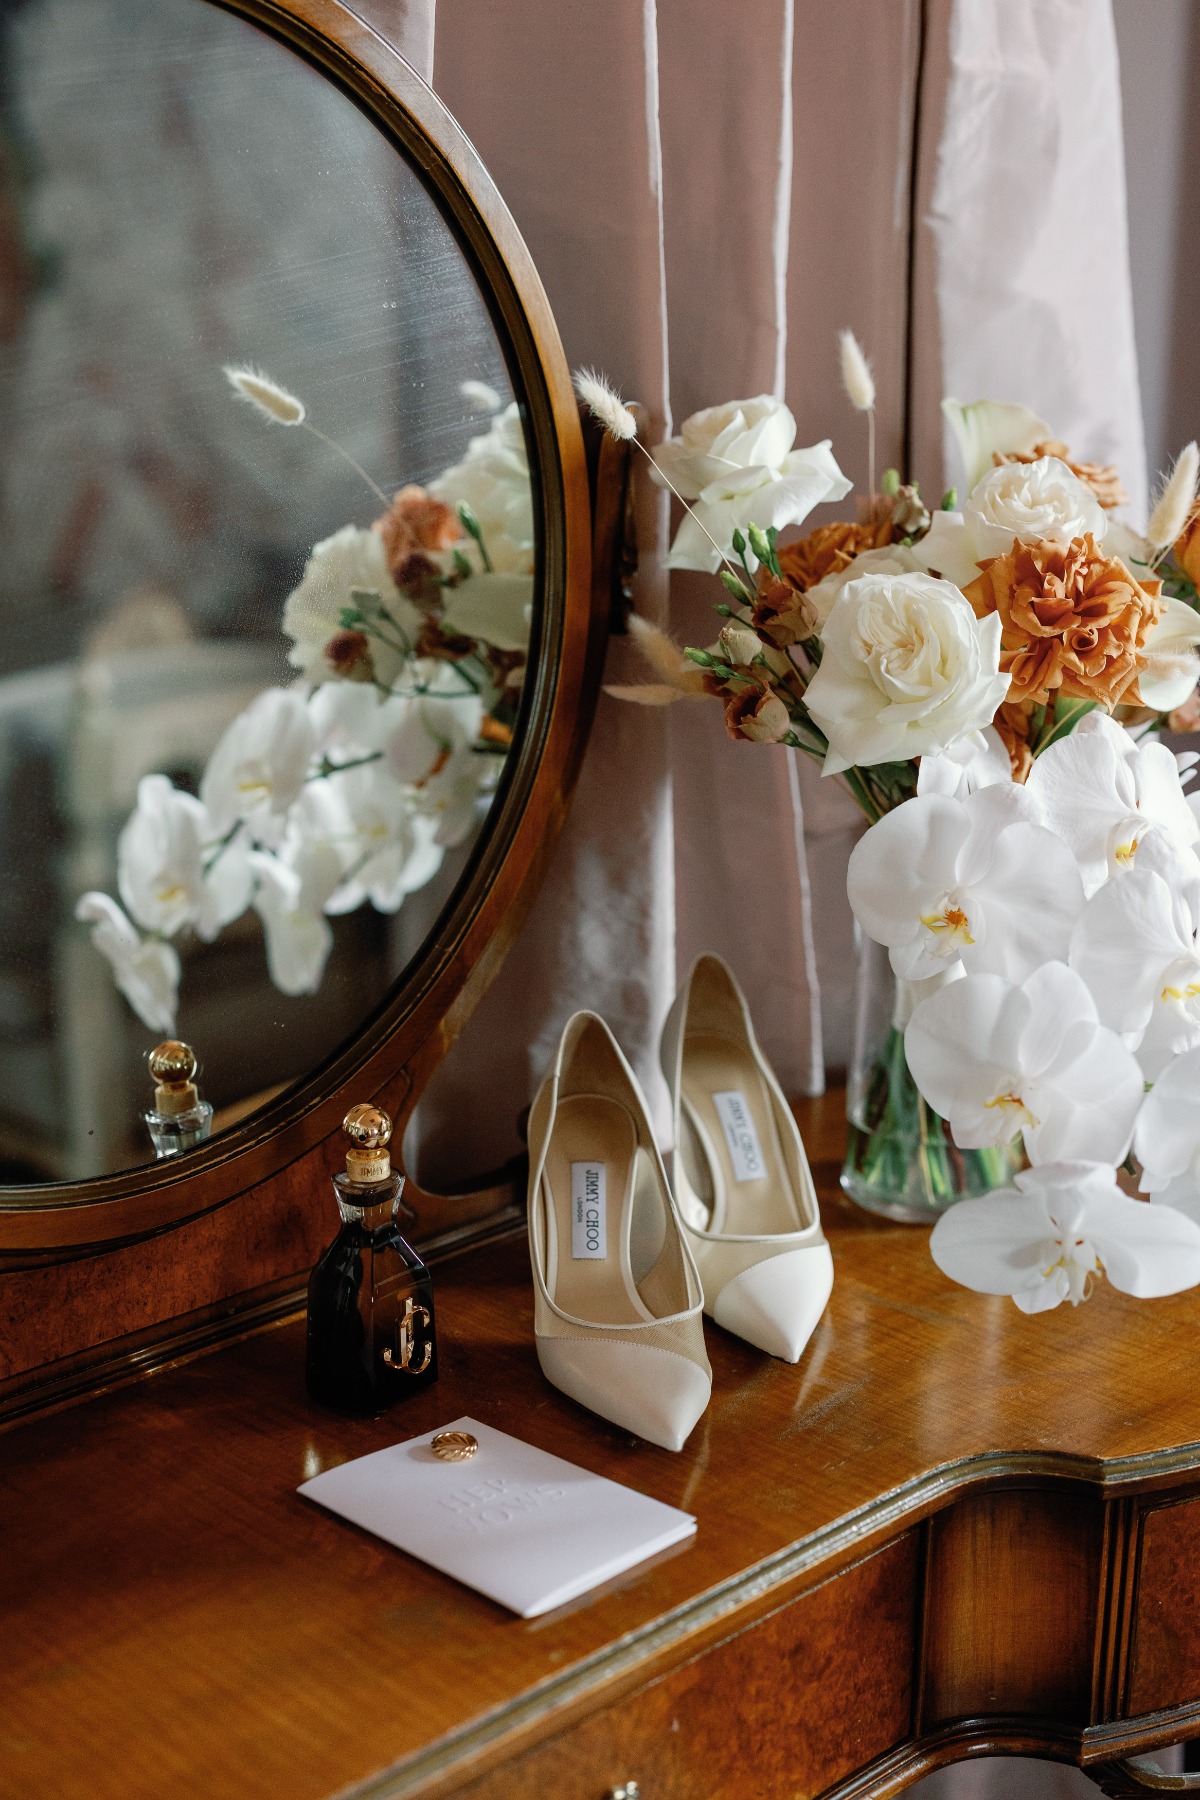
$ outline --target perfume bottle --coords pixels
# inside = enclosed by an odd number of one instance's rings
[[[172,1040],[160,1044],[148,1054],[149,1072],[156,1083],[154,1108],[143,1113],[158,1159],[174,1156],[207,1140],[210,1135],[213,1113],[211,1104],[201,1099],[195,1084],[198,1066],[194,1052],[188,1045]]]
[[[402,1236],[397,1223],[405,1177],[392,1172],[388,1147],[392,1129],[389,1115],[371,1104],[353,1106],[343,1122],[349,1143],[345,1171],[332,1178],[343,1227],[317,1263],[309,1281],[306,1356],[308,1393],[339,1412],[372,1415],[435,1381],[438,1374],[432,1284],[428,1269]]]

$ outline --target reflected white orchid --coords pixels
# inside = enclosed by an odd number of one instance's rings
[[[1060,961],[1045,962],[1018,985],[992,974],[970,974],[933,994],[918,1005],[905,1031],[905,1056],[922,1095],[949,1122],[956,1144],[969,1149],[1006,1144],[1020,1132],[1031,1163],[1085,1159],[1121,1163],[1128,1151],[1143,1093],[1143,1077],[1136,1059],[1117,1034],[1101,1025],[1094,1000],[1081,977]]]
[[[404,789],[380,762],[351,768],[321,784],[331,790],[331,804],[336,807],[342,821],[343,877],[324,905],[330,914],[348,913],[368,900],[380,913],[397,912],[407,894],[425,885],[437,872],[444,854],[428,821],[416,813]]]
[[[440,772],[452,755],[470,749],[478,742],[484,714],[483,699],[479,696],[451,696],[433,692],[409,702],[403,715],[399,715],[383,746],[384,761],[389,771],[398,781],[418,787]],[[482,773],[476,764],[476,777]]]
[[[317,992],[333,942],[333,931],[319,907],[313,904],[315,897],[306,883],[304,870],[266,852],[253,852],[252,861],[256,882],[254,905],[263,923],[270,980],[280,991],[293,997]]]
[[[1158,827],[1186,850],[1200,841],[1200,827],[1184,794],[1176,757],[1158,741],[1138,743],[1106,714],[1098,710],[1085,717],[1068,736],[1051,745],[1036,759],[1024,786],[1041,822],[1063,839],[1076,855],[1087,893],[1091,894],[1115,871],[1132,866],[1147,827]]]
[[[176,789],[164,775],[147,775],[138,784],[136,808],[122,829],[118,842],[118,892],[131,918],[144,928],[168,937],[198,920],[205,905],[204,847],[211,834],[207,811],[197,799]]]
[[[142,937],[126,914],[107,894],[95,891],[84,894],[77,903],[74,914],[79,921],[92,925],[91,943],[109,961],[116,984],[142,1022],[151,1030],[163,1035],[174,1034],[181,966],[175,949],[159,937]]]
[[[1022,816],[1023,790],[1010,782],[982,787],[962,801],[942,792],[918,796],[885,815],[857,844],[849,861],[847,887],[854,915],[867,935],[887,947],[895,974],[907,980],[925,980],[960,960],[968,971],[990,972],[1018,982],[1049,958],[1064,958],[1084,900],[1081,882],[1071,852],[1057,837]]]
[[[313,724],[303,694],[295,690],[274,688],[263,691],[225,731],[210,759],[201,784],[201,796],[216,838],[222,838],[240,823],[248,827],[261,842],[275,848],[283,840],[287,813],[306,782],[316,741]]]
[[[137,805],[118,839],[118,891],[133,920],[145,929],[169,938],[190,924],[204,941],[211,941],[227,923],[240,916],[250,903],[252,879],[248,863],[248,844],[235,839],[223,847],[214,842],[215,834],[205,806],[194,797],[175,788],[164,775],[148,775],[139,782]]]
[[[1010,1295],[1022,1312],[1036,1313],[1085,1300],[1095,1278],[1102,1272],[1114,1288],[1141,1299],[1178,1293],[1200,1283],[1200,1225],[1177,1211],[1145,1204],[1120,1193],[1112,1165],[1065,1159],[1016,1174],[1013,1188],[959,1202],[939,1219],[930,1238],[933,1261],[953,1280],[979,1293]]]
[[[653,452],[653,460],[661,475],[692,507],[678,529],[667,561],[670,568],[715,571],[722,560],[704,530],[727,552],[731,550],[734,531],[755,525],[765,530],[800,523],[819,504],[844,498],[852,486],[839,469],[828,439],[806,448],[795,450],[796,420],[786,405],[768,394],[698,411],[683,422],[679,436],[665,440]],[[754,567],[753,555],[747,552],[748,565]]]

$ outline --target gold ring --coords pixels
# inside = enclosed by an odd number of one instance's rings
[[[449,1430],[437,1433],[431,1440],[430,1447],[434,1456],[440,1460],[451,1462],[465,1461],[475,1455],[479,1444],[473,1435],[462,1431]]]

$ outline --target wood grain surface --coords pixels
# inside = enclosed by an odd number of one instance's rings
[[[293,1322],[0,1436],[0,1794],[28,1800],[311,1800],[345,1791],[436,1794],[480,1783],[480,1798],[543,1791],[554,1800],[597,1800],[619,1780],[641,1779],[643,1800],[740,1791],[718,1752],[722,1728],[750,1755],[736,1709],[748,1706],[764,1779],[744,1793],[888,1792],[937,1758],[1007,1746],[1095,1762],[1200,1731],[1200,1652],[1163,1610],[1164,1583],[1198,1582],[1196,1514],[1161,1502],[1200,1491],[1200,1395],[1193,1375],[1197,1296],[1135,1303],[1101,1285],[1088,1305],[1034,1317],[951,1285],[929,1261],[925,1231],[874,1221],[835,1196],[840,1097],[803,1110],[837,1268],[832,1304],[797,1367],[776,1363],[709,1325],[714,1400],[682,1454],[659,1451],[607,1426],[546,1385],[535,1362],[526,1248],[519,1239],[470,1252],[437,1273],[443,1375],[437,1386],[377,1421],[343,1421],[319,1411],[303,1394],[301,1325]],[[308,1474],[452,1419],[465,1412],[697,1515],[696,1539],[559,1612],[528,1624],[302,1500],[294,1489]]]

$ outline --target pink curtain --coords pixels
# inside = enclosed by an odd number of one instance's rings
[[[845,471],[865,487],[866,432],[840,391],[834,334],[850,324],[871,355],[879,389],[879,465],[913,463],[926,492],[941,492],[944,450],[937,403],[943,391],[1028,400],[1088,455],[1120,454],[1135,491],[1143,472],[1125,241],[1119,102],[1109,0],[777,0],[609,0],[601,7],[548,7],[539,0],[443,0],[433,33],[432,0],[362,0],[362,11],[402,43],[434,46],[433,85],[471,135],[524,233],[551,299],[570,362],[594,361],[650,410],[652,433],[705,404],[783,388],[805,444],[830,435]],[[716,706],[679,704],[663,715],[602,698],[583,777],[551,875],[500,978],[431,1086],[408,1149],[429,1185],[497,1163],[516,1149],[515,1124],[569,1011],[586,1004],[605,1014],[633,1059],[665,1127],[655,1040],[676,981],[701,949],[721,950],[745,982],[766,1048],[791,1092],[814,1091],[847,1059],[853,971],[852,927],[844,894],[845,863],[860,828],[854,805],[805,758],[725,738]],[[643,494],[639,608],[693,643],[714,635],[712,581],[662,572],[666,525],[658,495]],[[639,678],[631,644],[613,640],[608,679]],[[993,227],[1004,250],[994,286],[1003,311],[989,323]],[[1076,253],[1094,258],[1088,284],[1073,280]],[[1025,120],[1014,144],[1005,119]]]

